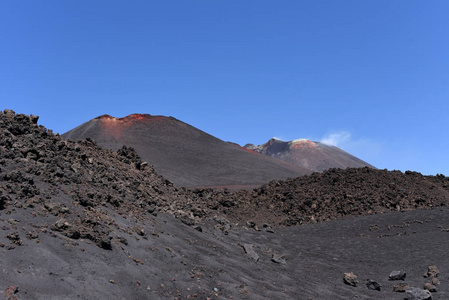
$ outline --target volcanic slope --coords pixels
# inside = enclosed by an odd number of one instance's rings
[[[189,187],[222,186],[233,187],[250,186],[254,187],[275,179],[284,179],[308,174],[312,171],[296,166],[250,151],[234,144],[225,142],[172,117],[156,116],[145,114],[133,114],[123,118],[115,118],[108,115],[104,115],[91,120],[61,135],[66,139],[73,140],[92,138],[101,146],[115,151],[124,145],[134,148],[143,160],[150,162],[158,173],[172,181],[175,185]]]
[[[38,117],[18,114],[6,109],[0,116],[0,286],[0,294],[6,299],[301,299],[404,299],[404,294],[391,292],[396,282],[387,280],[391,270],[401,269],[407,272],[407,285],[421,288],[426,280],[422,275],[430,265],[437,265],[440,271],[438,284],[432,299],[449,299],[449,258],[447,254],[449,221],[449,189],[449,178],[441,175],[426,176],[413,172],[392,172],[367,168],[342,170],[336,169],[284,181],[274,181],[251,191],[230,192],[225,190],[178,188],[157,174],[139,158],[133,149],[122,147],[116,152],[103,149],[90,140],[68,141],[37,124]],[[359,286],[353,287],[343,283],[343,273],[353,272],[359,276]],[[365,286],[365,279],[375,280],[383,286],[381,291],[371,290]]]
[[[315,142],[305,139],[300,139],[286,142],[276,138],[272,138],[266,144],[258,145],[248,144],[243,147],[284,161],[313,171],[320,172],[332,168],[350,168],[369,167],[374,168],[373,166],[335,146],[327,145],[319,142]]]

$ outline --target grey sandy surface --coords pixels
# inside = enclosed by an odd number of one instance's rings
[[[117,222],[130,228],[140,226],[145,232],[116,233],[126,238],[126,242],[114,244],[112,250],[106,250],[84,240],[75,241],[58,234],[40,232],[38,241],[24,237],[37,219],[27,219],[26,214],[0,214],[0,243],[5,244],[0,249],[0,285],[2,294],[7,286],[19,286],[20,299],[271,299],[404,299],[405,294],[392,291],[397,281],[389,281],[388,276],[392,270],[404,270],[407,274],[405,282],[411,286],[422,288],[427,279],[422,276],[430,265],[436,265],[440,271],[439,279],[441,283],[431,299],[449,299],[449,258],[447,252],[449,242],[449,208],[438,209],[380,214],[285,228],[275,228],[274,232],[256,231],[234,224],[227,232],[213,217],[201,225],[202,232],[186,225],[169,215],[161,214],[148,224],[138,224],[130,218],[114,217]],[[7,235],[15,230],[25,244],[9,250]],[[355,287],[343,284],[343,273],[352,272],[358,276],[359,284]],[[250,244],[259,257],[258,262],[246,254],[242,244]],[[369,290],[365,284],[368,279],[374,280],[382,285],[381,291]],[[273,254],[284,259],[285,264],[272,261]],[[20,220],[19,226],[9,220]]]

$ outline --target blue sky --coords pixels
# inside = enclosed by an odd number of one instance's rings
[[[17,112],[39,115],[41,124],[57,132],[63,133],[93,118],[106,113],[120,118],[134,112],[173,116],[221,139],[243,145],[247,143],[262,144],[273,136],[286,140],[305,138],[328,141],[380,168],[417,171],[426,174],[449,173],[449,125],[449,1],[382,1],[347,0],[343,1],[209,1],[49,1],[3,1],[0,5],[0,109],[10,108]]]

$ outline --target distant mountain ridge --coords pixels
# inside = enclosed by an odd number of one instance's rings
[[[268,182],[275,179],[285,179],[310,174],[310,170],[287,163],[283,161],[253,152],[232,143],[225,142],[173,117],[157,116],[146,114],[132,114],[122,118],[116,118],[109,115],[103,115],[86,122],[62,135],[65,139],[76,140],[90,138],[95,140],[102,147],[114,150],[120,149],[124,145],[134,148],[143,160],[153,165],[155,170],[178,186],[193,187],[254,187]]]
[[[351,168],[368,167],[375,168],[375,167],[335,146],[328,145],[320,142],[311,141],[307,139],[299,139],[286,142],[276,138],[272,138],[267,143],[260,145],[246,144],[244,147],[250,150],[285,161],[291,164],[299,166],[313,171],[320,172],[332,168],[342,168],[340,169]]]

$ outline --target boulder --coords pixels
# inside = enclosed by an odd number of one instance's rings
[[[286,261],[283,256],[275,253],[273,253],[272,256],[271,260],[276,263],[281,264],[286,264]]]
[[[30,120],[33,124],[37,124],[39,119],[39,116],[38,116],[31,114],[30,116]]]
[[[344,273],[344,277],[343,279],[345,284],[347,284],[353,286],[357,286],[358,283],[357,276],[351,272],[349,273]]]
[[[408,284],[404,283],[400,283],[393,286],[393,291],[396,292],[404,292],[409,288]]]
[[[424,289],[429,291],[432,292],[436,292],[437,290],[436,291],[436,286],[429,282],[428,282],[424,284]]]
[[[15,116],[15,111],[9,109],[5,109],[3,112],[6,116],[11,118]]]
[[[251,244],[245,243],[240,245],[244,248],[246,254],[250,256],[253,260],[257,261],[259,260],[259,256],[253,249],[253,245]]]
[[[373,280],[367,280],[367,281],[366,285],[368,289],[374,290],[381,291],[381,285],[377,282]]]
[[[17,286],[9,286],[9,287],[5,289],[4,294],[5,299],[9,299],[14,295],[18,293],[19,289],[19,287]]]
[[[436,278],[432,278],[431,283],[436,286],[436,285],[440,285],[440,283],[439,279],[435,277]]]
[[[389,279],[392,280],[405,280],[406,276],[406,273],[403,271],[392,271],[389,276]]]
[[[428,277],[432,278],[434,277],[438,277],[439,273],[439,272],[438,268],[434,265],[430,266],[429,266],[427,271],[423,276],[427,278]]]
[[[410,287],[405,291],[406,295],[405,296],[405,300],[431,300],[432,298],[431,294],[429,291],[422,289],[414,287]]]

